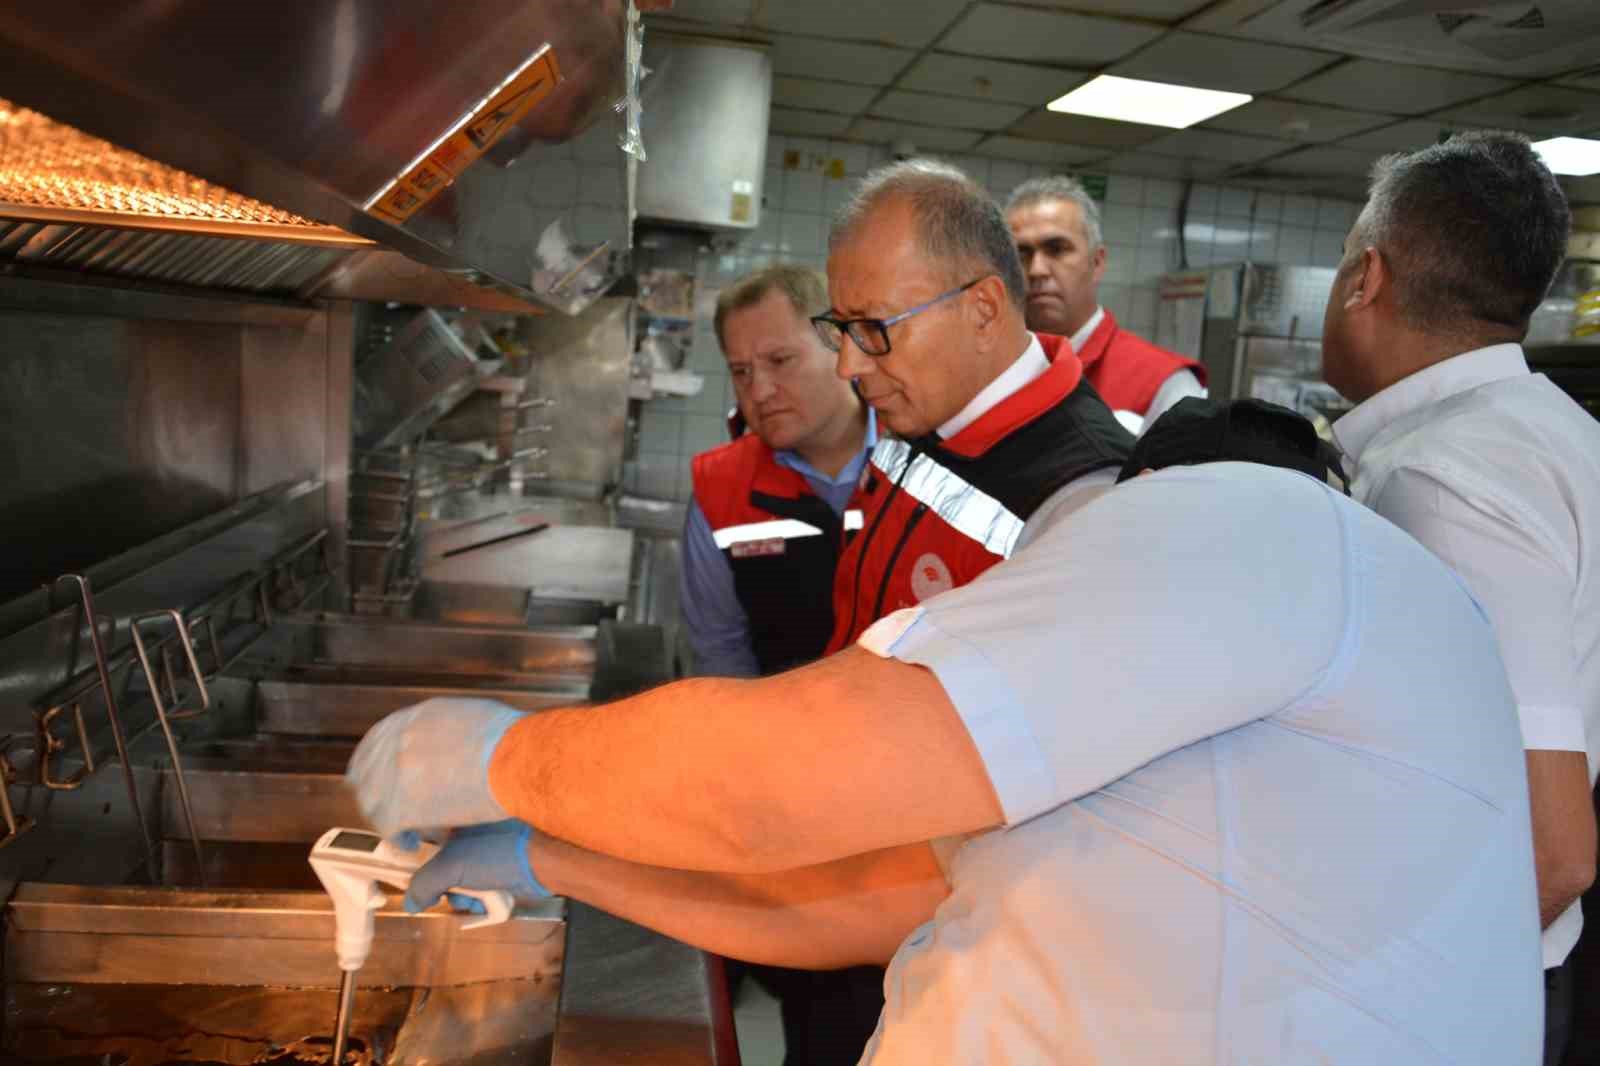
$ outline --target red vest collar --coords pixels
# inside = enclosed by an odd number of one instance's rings
[[[1076,353],[1082,367],[1086,370],[1099,361],[1105,354],[1112,338],[1118,328],[1115,318],[1109,309],[1105,309],[1101,321],[1086,341],[1082,349]]]
[[[1003,400],[959,433],[942,442],[945,449],[964,458],[976,458],[1018,429],[1042,415],[1064,399],[1079,385],[1083,375],[1083,366],[1066,338],[1038,332],[1037,337],[1051,366],[1045,373]]]

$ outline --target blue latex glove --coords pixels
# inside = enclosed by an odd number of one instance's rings
[[[489,760],[506,731],[524,715],[491,699],[439,697],[391,714],[371,729],[356,748],[345,777],[369,823],[386,838],[407,830],[468,826],[501,821],[510,815],[495,799],[488,784]]]
[[[527,850],[533,831],[531,826],[514,820],[456,830],[434,858],[415,873],[404,901],[405,910],[417,913],[431,906],[452,888],[463,888],[481,891],[506,890],[520,906],[550,897],[551,893],[540,884],[531,870]],[[452,895],[450,903],[458,909],[482,912],[478,901]]]

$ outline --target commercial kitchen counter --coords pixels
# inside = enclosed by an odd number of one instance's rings
[[[730,1004],[720,962],[686,945],[577,902],[569,903],[567,958],[552,1066],[577,1066],[646,1061],[657,1066],[689,1066],[693,1064],[738,1065],[739,1059]]]

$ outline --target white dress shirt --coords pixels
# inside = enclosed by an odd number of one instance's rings
[[[1125,428],[1137,435],[1179,401],[1190,396],[1206,398],[1209,392],[1190,369],[1185,368],[1175,372],[1162,382],[1144,414],[1126,410],[1115,410],[1114,414]],[[1081,352],[1105,317],[1104,307],[1097,305],[1096,309],[1083,326],[1070,337],[1070,342],[1075,353]]]
[[[860,638],[862,648],[932,670],[966,727],[1004,813],[1001,829],[934,842],[951,894],[897,950],[885,977],[886,1007],[863,1061],[868,1066],[1185,1064],[1536,1066],[1544,1020],[1531,830],[1515,706],[1490,627],[1450,570],[1395,527],[1309,476],[1253,464],[1218,463],[1164,470],[1120,485],[1079,506],[1040,508],[1035,538],[971,583],[883,619]]]
[[[1036,336],[1029,332],[1030,342],[1023,352],[1010,366],[987,385],[957,414],[937,429],[940,439],[950,439],[974,423],[1007,398],[1049,371],[1050,362]]]
[[[1544,376],[1531,374],[1519,345],[1504,344],[1464,353],[1429,367],[1369,398],[1334,424],[1334,436],[1353,465],[1352,495],[1412,534],[1456,570],[1491,619],[1517,702],[1524,745],[1528,749],[1586,751],[1591,785],[1600,766],[1600,526],[1600,425]],[[1562,963],[1582,929],[1581,907],[1576,902],[1544,932],[1545,966]]]

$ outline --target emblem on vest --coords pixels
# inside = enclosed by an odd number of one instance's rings
[[[946,563],[937,555],[931,552],[922,554],[915,562],[911,571],[910,580],[912,591],[919,601],[925,600],[954,587],[953,577]]]
[[[729,550],[733,558],[738,559],[754,557],[783,555],[786,551],[786,539],[781,537],[743,541],[731,545]]]

